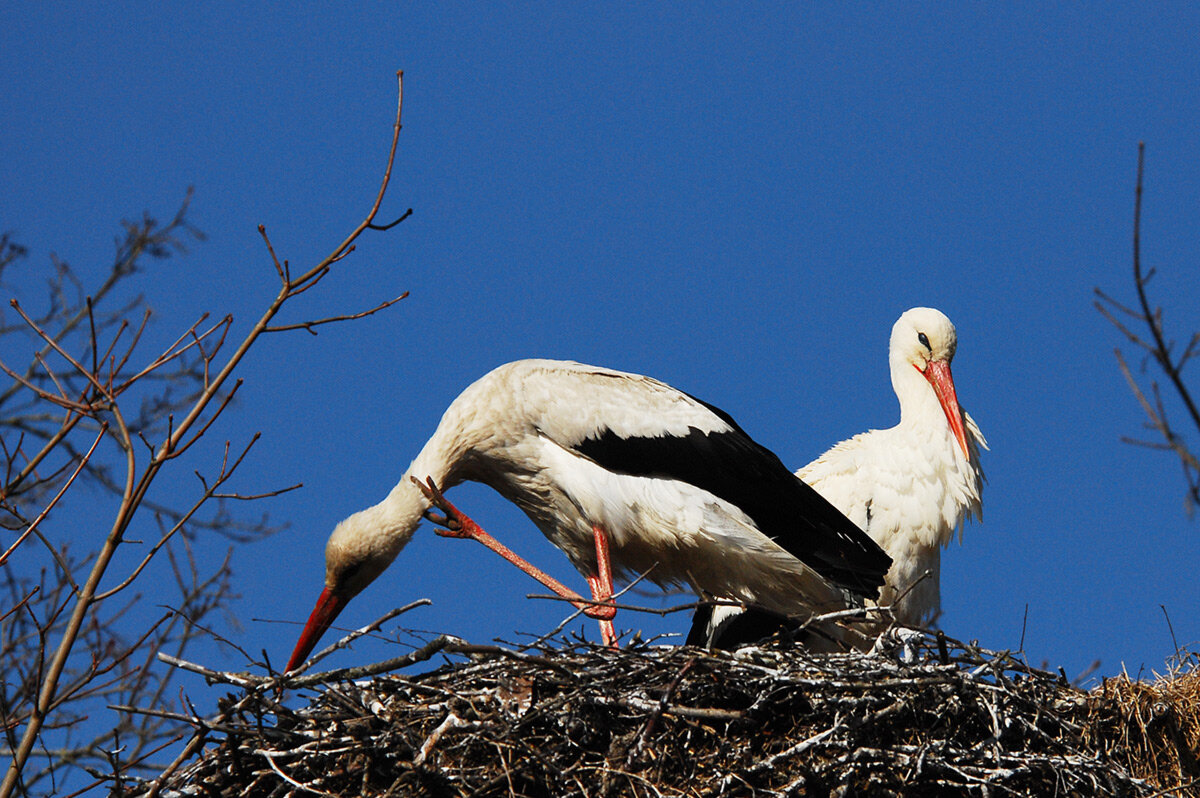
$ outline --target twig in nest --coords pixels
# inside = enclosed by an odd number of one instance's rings
[[[336,651],[348,646],[356,640],[379,629],[386,622],[417,607],[431,605],[432,601],[426,598],[419,599],[399,608],[395,608],[376,620],[365,626],[353,631],[326,648],[311,657],[291,672],[295,674],[301,674],[313,665]]]
[[[424,764],[435,745],[446,732],[453,729],[472,729],[478,724],[469,723],[458,717],[454,712],[450,712],[447,716],[424,741],[413,761],[414,766],[418,767]]]

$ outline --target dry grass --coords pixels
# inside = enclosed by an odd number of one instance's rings
[[[1122,763],[1133,775],[1153,785],[1165,794],[1200,795],[1200,676],[1199,661],[1193,656],[1181,658],[1178,665],[1151,682],[1130,679],[1127,674],[1104,680],[1103,685],[1092,692],[1093,715],[1091,724],[1096,745],[1105,749],[1107,755]]]

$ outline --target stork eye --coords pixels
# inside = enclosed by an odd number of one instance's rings
[[[931,352],[932,348],[929,340],[925,333],[921,332],[918,335],[918,339],[920,343],[924,346]]]

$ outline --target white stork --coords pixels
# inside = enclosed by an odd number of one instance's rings
[[[439,533],[481,540],[601,621],[606,643],[615,643],[610,621],[616,609],[592,605],[507,551],[438,493],[464,480],[483,482],[517,505],[588,580],[595,601],[611,600],[611,575],[644,574],[661,585],[686,584],[699,594],[728,596],[779,613],[798,615],[844,606],[845,591],[874,599],[891,561],[880,548],[816,492],[796,479],[774,454],[754,441],[724,412],[651,378],[570,362],[525,359],[499,367],[472,384],[449,406],[435,432],[383,502],[350,516],[336,527],[327,542],[325,587],[292,654],[287,671],[301,664],[346,603],[383,572],[413,535],[423,517],[450,527]],[[430,506],[438,506],[449,518],[434,517]]]
[[[873,538],[893,559],[878,603],[893,606],[897,622],[916,627],[933,623],[940,611],[940,554],[970,518],[982,519],[981,495],[984,478],[979,462],[980,450],[988,447],[975,421],[959,405],[951,373],[951,363],[957,343],[955,326],[937,309],[917,307],[904,312],[892,328],[889,355],[891,380],[900,405],[900,422],[893,428],[864,432],[838,444],[795,473]],[[688,642],[732,647],[765,636],[780,627],[780,622],[756,611],[741,616],[736,608],[719,607],[714,611],[698,610]]]

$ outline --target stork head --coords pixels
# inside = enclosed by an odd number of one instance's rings
[[[327,543],[325,552],[326,566],[325,585],[295,647],[285,670],[290,671],[303,662],[348,602],[381,574],[391,563],[415,530],[419,516],[397,528],[385,503],[354,514],[337,525]]]
[[[893,326],[890,342],[890,361],[893,384],[901,403],[902,419],[908,408],[923,402],[929,390],[937,400],[953,435],[968,461],[971,459],[962,412],[959,406],[951,372],[951,362],[955,353],[957,340],[955,327],[943,313],[933,308],[916,307],[906,311]],[[923,377],[923,382],[912,378],[914,371]]]

